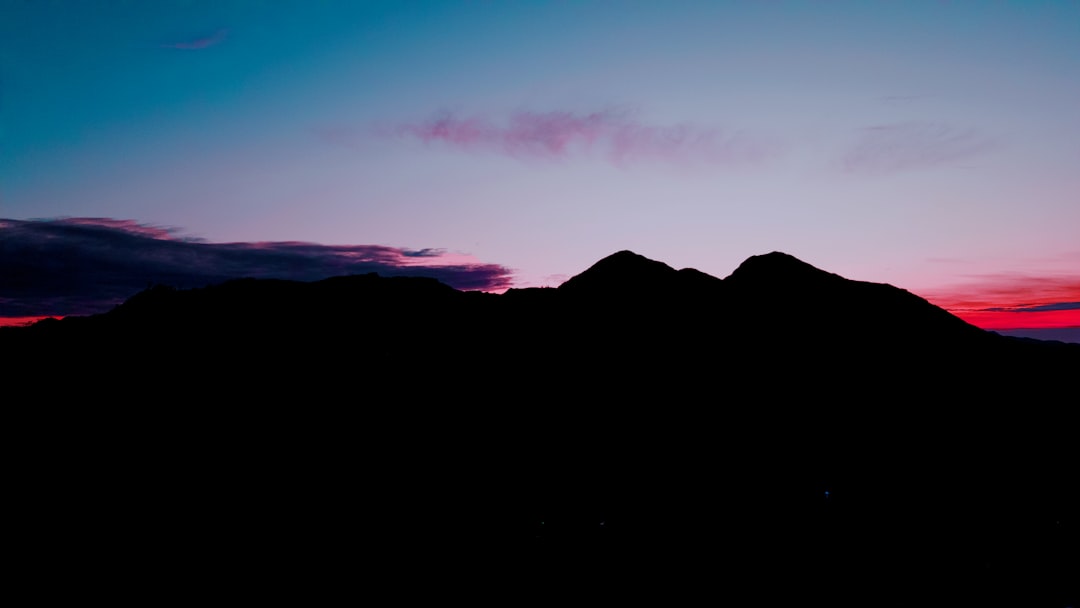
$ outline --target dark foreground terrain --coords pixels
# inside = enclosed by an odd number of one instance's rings
[[[88,597],[321,602],[326,598],[501,604],[641,601],[654,604],[928,606],[1075,606],[1080,602],[1076,425],[1080,345],[1013,339],[977,329],[900,288],[844,279],[780,253],[752,257],[724,280],[619,251],[556,288],[512,290],[500,295],[457,291],[434,280],[363,275],[312,282],[240,280],[200,289],[149,288],[108,313],[0,331],[13,439],[11,528],[30,539],[18,563],[46,597],[76,589]]]

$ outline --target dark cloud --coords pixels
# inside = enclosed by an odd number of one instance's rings
[[[849,172],[863,174],[880,174],[923,169],[961,162],[977,156],[991,148],[995,144],[992,140],[973,129],[960,128],[938,123],[910,122],[872,126],[861,129],[858,138],[842,159],[843,167]]]
[[[438,257],[442,256],[446,253],[444,249],[426,248],[418,250],[401,250],[401,255],[408,257]]]
[[[511,270],[496,264],[476,264],[438,249],[409,250],[377,245],[326,245],[298,242],[212,243],[182,237],[176,229],[147,226],[131,221],[102,218],[67,218],[35,220],[0,220],[0,317],[83,315],[104,312],[152,284],[163,284],[181,288],[199,287],[241,277],[316,280],[332,276],[376,272],[385,276],[430,276],[460,290],[500,291],[511,286]]]

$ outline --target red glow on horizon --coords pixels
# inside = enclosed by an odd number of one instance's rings
[[[988,330],[1053,329],[1080,327],[1080,310],[1075,303],[1080,302],[1080,280],[1074,275],[1050,275],[1038,276],[1000,274],[983,276],[979,281],[921,293],[931,303],[977,327]]]
[[[46,318],[53,318],[60,319],[60,316],[30,316],[28,317],[0,317],[0,327],[13,327],[30,325]]]
[[[1054,311],[1024,312],[1000,311],[949,311],[956,316],[971,324],[986,330],[1036,329],[1080,327],[1080,310],[1058,310]]]

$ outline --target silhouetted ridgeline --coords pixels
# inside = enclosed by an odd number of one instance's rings
[[[201,289],[150,288],[105,314],[0,330],[5,372],[26,390],[20,409],[33,411],[35,491],[24,495],[54,541],[78,553],[108,546],[163,560],[176,569],[194,558],[211,570],[237,563],[235,577],[344,575],[363,560],[375,583],[452,570],[455,585],[479,589],[492,575],[519,582],[565,580],[568,564],[579,564],[612,594],[672,593],[673,587],[722,595],[752,592],[762,601],[812,599],[827,591],[832,602],[891,604],[934,590],[968,604],[1022,598],[1025,606],[1058,605],[1077,596],[1066,581],[1080,566],[1068,543],[1076,540],[1075,391],[1080,345],[1013,339],[980,330],[900,288],[845,279],[778,252],[750,258],[724,280],[621,251],[555,288],[513,289],[501,295],[458,291],[431,279],[347,275],[321,281],[239,280]],[[471,576],[461,552],[475,551]]]

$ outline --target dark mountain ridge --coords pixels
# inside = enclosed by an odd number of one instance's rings
[[[501,295],[458,291],[432,279],[355,275],[310,282],[243,279],[186,291],[159,285],[141,292],[110,312],[0,331],[4,370],[22,387],[31,421],[22,428],[36,441],[28,503],[52,539],[79,552],[115,545],[167,561],[194,558],[223,567],[238,559],[245,573],[337,571],[360,554],[379,563],[368,570],[394,580],[436,575],[416,554],[450,556],[440,567],[461,576],[453,555],[469,546],[489,570],[525,586],[561,580],[550,562],[585,566],[608,585],[633,582],[631,597],[651,590],[666,596],[673,583],[712,594],[765,589],[789,600],[808,600],[827,589],[834,603],[902,603],[934,590],[976,605],[1019,599],[1029,607],[1077,600],[1068,573],[1076,570],[1077,460],[1070,432],[1080,345],[1013,339],[978,329],[901,288],[841,278],[780,252],[751,257],[724,279],[620,250],[555,288],[512,289]]]

